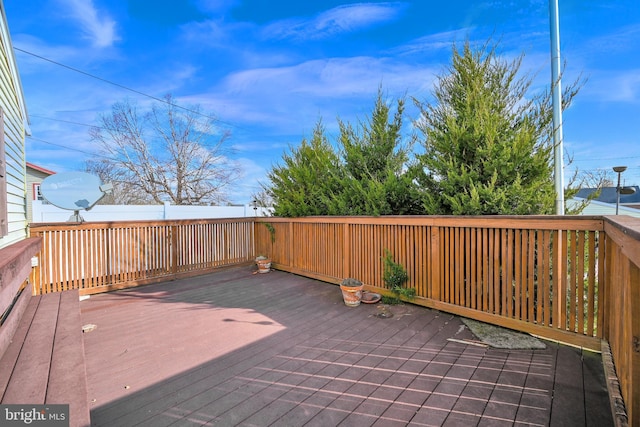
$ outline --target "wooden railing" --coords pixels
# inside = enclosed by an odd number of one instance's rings
[[[370,290],[389,293],[383,286],[383,256],[386,249],[408,271],[409,285],[417,291],[414,303],[598,351],[603,341],[609,343],[631,425],[640,425],[640,256],[640,220],[627,217],[428,217],[363,217],[249,218],[217,220],[133,222],[33,225],[30,235],[42,237],[42,248],[30,279],[35,294],[78,288],[81,294],[101,292],[188,275],[204,274],[217,267],[249,263],[258,255],[269,255],[275,268],[334,283],[351,276],[363,281]]]
[[[260,219],[255,232],[257,252],[269,254],[276,268],[335,283],[346,277],[354,277],[363,281],[368,289],[384,293],[382,258],[386,248],[391,252],[395,260],[406,268],[410,278],[408,286],[417,290],[414,303],[598,351],[602,348],[602,343],[609,343],[630,425],[640,426],[640,220],[628,217],[572,217],[386,217],[382,218],[334,217],[287,219],[276,218]]]
[[[216,267],[246,263],[254,258],[253,219],[249,218],[232,219],[114,222],[35,224],[30,227],[31,236],[43,238],[42,248],[38,256],[38,264],[33,270],[30,278],[34,295],[79,288],[81,295],[102,292],[189,275],[203,274]]]
[[[383,217],[379,218],[339,217],[284,219],[280,218],[260,219],[265,225],[256,227],[257,252],[269,254],[277,268],[337,283],[347,276],[359,279],[371,290],[384,293],[383,274],[383,254],[388,249],[395,260],[407,270],[409,277],[408,286],[416,290],[415,303],[590,348],[599,350],[603,329],[601,294],[603,290],[603,258],[600,253],[604,219],[592,217]]]
[[[607,217],[604,225],[605,237],[604,246],[606,250],[603,304],[604,308],[604,336],[609,343],[626,408],[630,425],[639,426],[640,422],[640,220],[624,216],[622,217]]]

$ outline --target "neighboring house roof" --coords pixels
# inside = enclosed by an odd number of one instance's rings
[[[607,203],[591,200],[579,215],[593,215],[597,216],[606,215],[615,215],[616,208],[615,204]],[[634,217],[640,218],[640,209],[635,209],[628,206],[619,206],[619,215],[628,215]],[[572,199],[567,200],[567,205],[574,208],[579,203],[585,201],[585,199],[575,197]]]
[[[599,196],[593,200],[606,203],[611,203],[615,204],[617,200],[617,187],[603,187]],[[624,186],[627,187],[635,188],[635,193],[627,195],[623,194],[620,195],[620,204],[640,204],[640,186]],[[586,199],[596,191],[598,190],[594,188],[584,188],[579,190],[575,197],[578,198]]]
[[[34,164],[29,162],[26,162],[26,167],[29,168],[33,169],[37,171],[41,172],[45,174],[52,175],[57,173],[55,172],[47,169]]]

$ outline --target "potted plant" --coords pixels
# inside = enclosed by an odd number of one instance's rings
[[[255,273],[269,273],[272,263],[271,258],[262,254],[256,257],[255,262],[258,267],[258,271]],[[271,249],[273,251],[273,245],[275,241],[275,229],[273,225],[269,223],[264,223],[264,224],[270,235]]]
[[[347,306],[354,307],[360,305],[364,284],[360,281],[353,278],[346,278],[341,282],[340,286],[342,293],[344,302]]]
[[[409,279],[409,277],[403,266],[395,262],[394,261],[391,252],[387,249],[385,249],[383,275],[383,280],[386,288],[390,289],[393,295],[392,297],[384,297],[383,302],[390,304],[399,304],[403,299],[412,300],[415,296],[416,290],[413,288],[406,288],[405,286]]]
[[[255,261],[258,267],[258,273],[267,273],[270,271],[271,265],[271,259],[266,256],[262,255],[261,255],[257,257],[256,257]]]

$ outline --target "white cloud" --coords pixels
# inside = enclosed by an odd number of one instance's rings
[[[58,45],[49,45],[46,41],[30,35],[24,34],[19,34],[13,37],[13,44],[16,48],[39,55],[44,56],[52,60],[59,62],[64,63],[81,56],[75,47]],[[42,73],[44,64],[43,60],[34,56],[19,51],[16,53],[21,75],[34,74]]]
[[[68,10],[72,18],[77,21],[85,33],[87,38],[92,42],[93,46],[102,48],[112,46],[114,42],[119,39],[116,33],[116,22],[108,15],[100,12],[95,6],[92,0],[59,0]]]
[[[211,14],[215,13],[217,14],[221,14],[235,7],[243,1],[239,0],[194,0],[194,4],[198,9]]]
[[[247,148],[257,152],[267,148],[280,150],[288,144],[296,144],[302,136],[310,134],[317,121],[322,118],[328,132],[337,132],[336,116],[346,121],[354,122],[370,115],[379,85],[390,99],[396,99],[408,95],[425,98],[432,88],[435,71],[424,65],[398,63],[388,59],[379,59],[368,57],[336,58],[326,60],[314,60],[287,67],[257,68],[232,74],[208,92],[188,97],[188,103],[200,104],[208,111],[214,111],[224,123],[231,123],[232,141],[240,141],[244,144],[258,144],[263,147]],[[268,142],[245,139],[245,132],[249,128],[256,134],[271,135]],[[411,107],[413,103],[407,102],[407,108]]]
[[[622,53],[627,52],[634,54],[639,44],[640,36],[640,24],[619,27],[616,31],[597,37],[586,40],[584,44],[584,54],[598,59],[599,53],[604,53],[608,55],[614,52]]]
[[[354,57],[352,58],[335,58],[323,60],[312,60],[291,66],[275,68],[259,68],[235,73],[229,76],[224,83],[225,91],[234,94],[257,94],[282,96],[288,94],[334,99],[355,96],[369,95],[376,92],[379,85],[390,91],[407,90],[416,86],[423,87],[427,80],[430,80],[428,71],[422,66],[412,66],[385,59],[366,57]]]
[[[289,38],[308,39],[323,39],[346,33],[358,31],[366,28],[395,20],[407,6],[403,3],[397,2],[390,2],[386,3],[362,3],[340,6],[321,13],[310,19],[300,18],[287,19],[275,22],[265,28],[264,32],[265,38],[285,39]]]
[[[584,95],[594,98],[599,102],[621,102],[636,103],[640,102],[640,69],[629,69],[622,71],[592,71],[588,81],[583,91]]]
[[[261,185],[262,183],[266,184],[268,180],[267,177],[267,170],[264,165],[259,164],[250,158],[243,157],[236,160],[244,174],[237,182],[230,186],[230,191],[228,195],[232,202],[237,203],[246,204],[250,203],[253,198],[252,196],[259,193],[262,189]]]
[[[232,36],[234,32],[241,33],[237,27],[242,27],[242,24],[228,24],[220,20],[209,20],[201,22],[190,22],[182,26],[182,36],[185,41],[193,44],[210,47],[216,47],[220,48],[232,45]]]
[[[470,28],[466,28],[462,29],[438,33],[418,38],[395,48],[390,51],[391,54],[410,55],[429,53],[442,51],[445,50],[449,55],[454,42],[460,44],[467,38],[471,30]]]

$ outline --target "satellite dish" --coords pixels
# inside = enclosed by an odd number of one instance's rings
[[[113,188],[111,184],[101,185],[99,178],[93,175],[82,172],[67,172],[52,175],[44,179],[40,186],[40,191],[44,199],[53,205],[62,209],[73,210],[75,214],[70,217],[69,221],[82,222],[83,220],[79,213],[80,210],[89,210]]]

